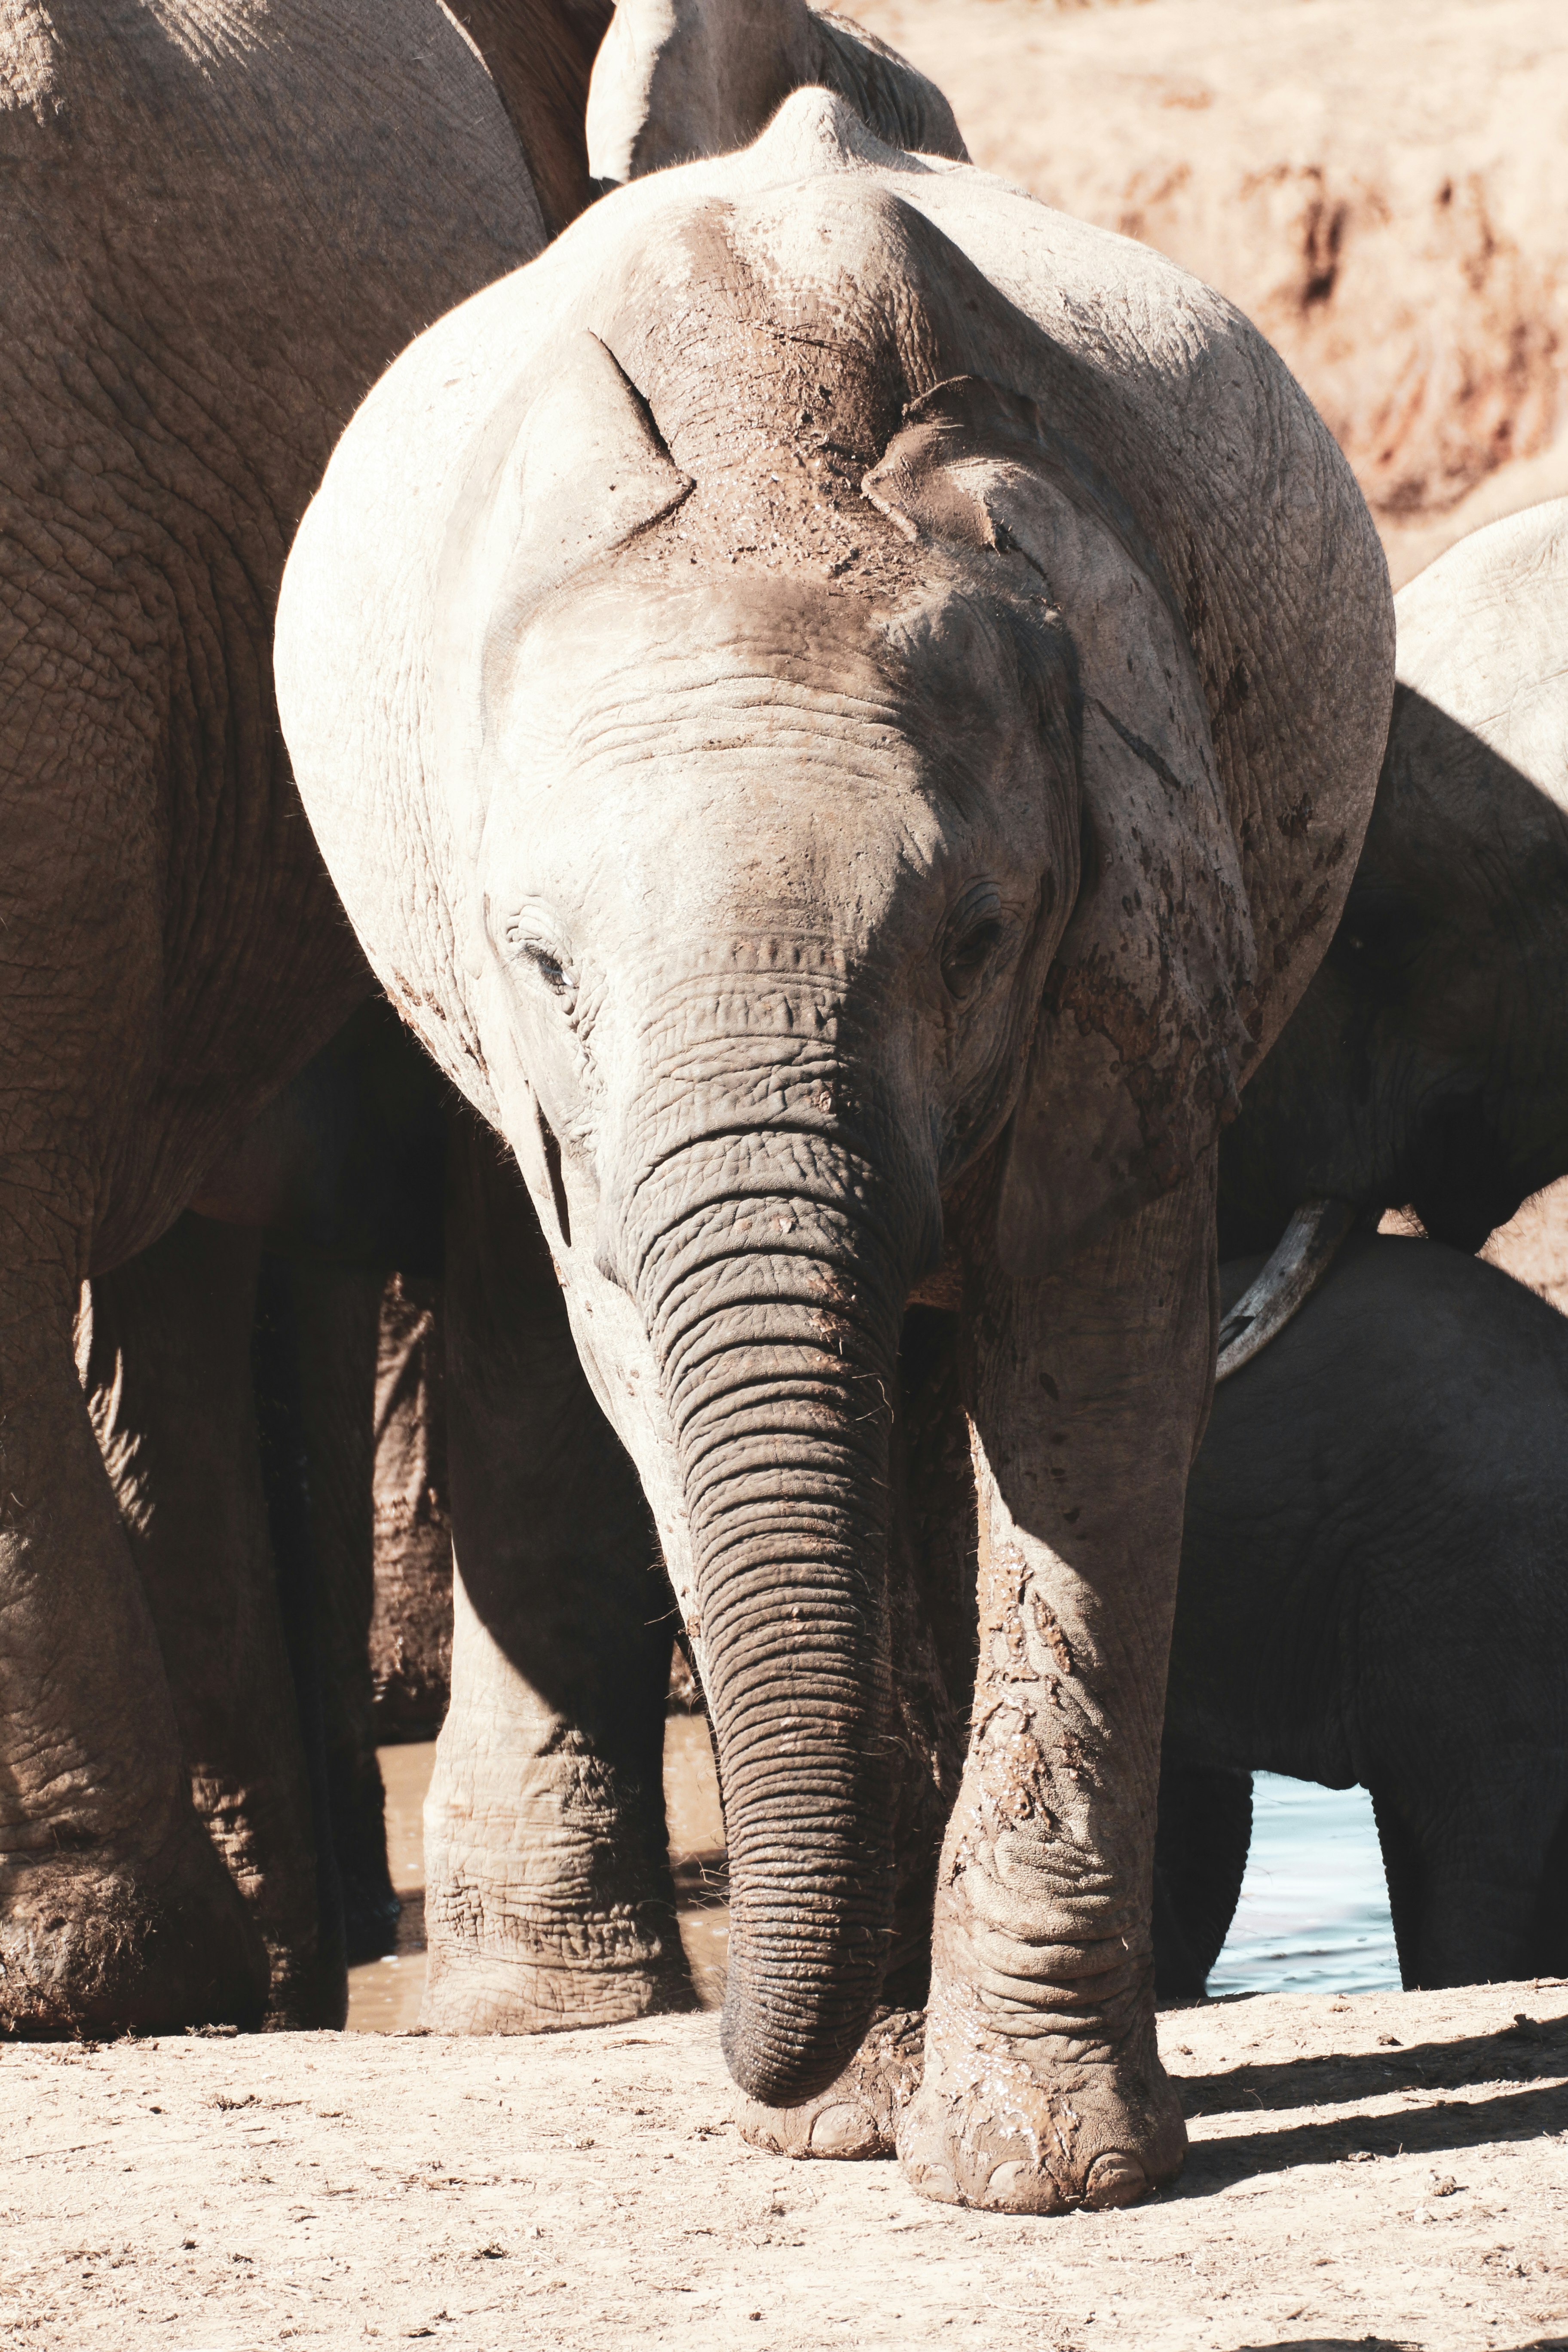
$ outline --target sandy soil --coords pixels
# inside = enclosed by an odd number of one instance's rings
[[[1510,1223],[1493,1233],[1480,1255],[1536,1290],[1560,1310],[1568,1311],[1568,1181],[1565,1177],[1526,1202]]]
[[[1268,1996],[1166,2014],[1162,2042],[1184,2083],[1194,2147],[1178,2187],[1131,2212],[1042,2222],[984,2218],[922,2204],[891,2164],[796,2166],[741,2143],[710,2015],[521,2042],[356,2035],[196,2038],[87,2049],[10,2046],[0,2052],[0,2123],[8,2154],[0,2197],[0,2339],[71,2347],[157,2344],[190,2352],[416,2338],[486,2352],[525,2347],[803,2347],[957,2344],[1057,2352],[1094,2347],[1568,2347],[1568,1984],[1559,1981],[1435,1995]]]

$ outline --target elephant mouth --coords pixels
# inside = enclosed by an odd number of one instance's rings
[[[1354,1229],[1374,1230],[1388,1207],[1403,1203],[1426,1239],[1473,1255],[1537,1188],[1511,1168],[1479,1092],[1468,1089],[1433,1099],[1420,1123],[1416,1143],[1404,1164],[1405,1177],[1370,1202],[1323,1192],[1301,1199],[1261,1273],[1221,1320],[1216,1381],[1232,1377],[1283,1331],[1330,1274],[1341,1246]]]

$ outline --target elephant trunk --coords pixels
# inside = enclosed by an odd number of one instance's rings
[[[671,1414],[690,1534],[697,1639],[715,1728],[730,1858],[731,1923],[722,2045],[736,2082],[767,2105],[793,2105],[827,2086],[854,2051],[871,2016],[889,1948],[893,1885],[887,1755],[890,1707],[887,1579],[889,1435],[903,1283],[888,1224],[868,1209],[865,1166],[815,1139],[804,1168],[798,1137],[733,1139],[733,1156],[710,1140],[665,1162],[641,1193],[633,1220],[649,1235],[635,1276]]]

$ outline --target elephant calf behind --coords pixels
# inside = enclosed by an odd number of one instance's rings
[[[1164,1734],[1155,1951],[1162,1992],[1197,1994],[1230,1926],[1249,1833],[1245,1780],[1256,1769],[1372,1792],[1405,1984],[1435,1987],[1568,1971],[1568,1318],[1503,1273],[1438,1244],[1368,1235],[1349,1242],[1329,1282],[1258,1359],[1220,1388],[1188,1491]],[[1245,1259],[1222,1270],[1227,1306],[1257,1269]]]

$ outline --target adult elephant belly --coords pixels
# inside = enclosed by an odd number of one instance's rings
[[[174,1225],[206,1171],[349,1013],[368,985],[293,789],[270,690],[271,619],[290,536],[339,432],[377,373],[423,322],[537,251],[543,234],[522,153],[477,55],[435,0],[343,5],[64,0],[0,35],[8,247],[0,306],[0,799],[7,846],[0,894],[0,1411],[5,1475],[0,1544],[0,2033],[46,2034],[257,2017],[281,1981],[277,1910],[258,1896],[279,1853],[310,1850],[296,1732],[268,1732],[259,1685],[286,1700],[247,1357],[258,1244]],[[195,1501],[165,1473],[238,1465]],[[195,1706],[193,1694],[224,1687],[237,1708]],[[89,1273],[93,1313],[72,1331]]]

